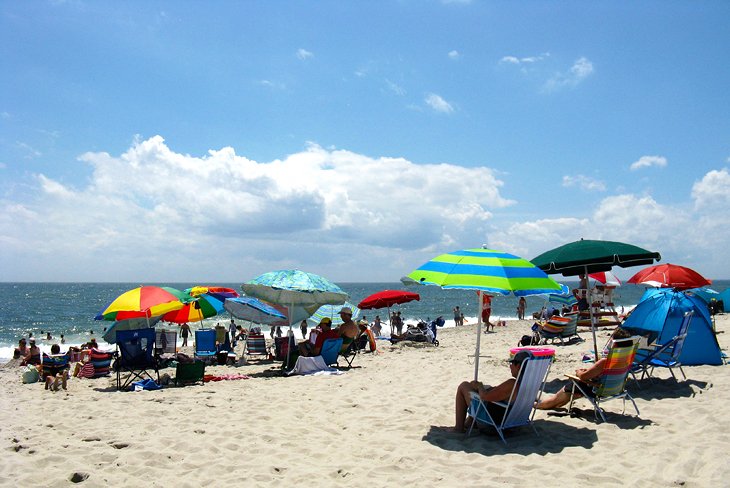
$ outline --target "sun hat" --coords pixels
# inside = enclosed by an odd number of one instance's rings
[[[331,324],[332,322],[330,318],[329,317],[325,317],[321,319],[320,324]]]
[[[351,308],[349,307],[343,307],[340,311],[339,313],[342,314],[347,314],[351,316],[353,315],[353,312]]]
[[[36,342],[35,338],[30,338],[29,341],[30,343],[35,344]]]

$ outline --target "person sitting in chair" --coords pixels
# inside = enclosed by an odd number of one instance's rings
[[[344,352],[357,337],[360,331],[356,323],[352,319],[353,312],[351,308],[347,307],[343,307],[339,313],[343,322],[338,329],[340,336],[343,339],[342,350]]]
[[[530,353],[524,351],[520,351],[509,361],[509,365],[511,377],[500,384],[496,386],[492,387],[475,380],[462,382],[457,388],[455,402],[455,424],[454,431],[461,433],[466,432],[466,421],[468,408],[471,402],[471,393],[476,392],[485,404],[489,413],[496,422],[500,422],[506,412],[505,408],[492,402],[500,402],[509,400],[516,382],[516,378],[524,361],[530,357]]]
[[[535,405],[535,409],[557,409],[569,403],[571,399],[571,391],[574,398],[579,398],[583,396],[578,388],[573,391],[572,384],[572,380],[568,380],[568,383],[561,388],[558,392],[553,395],[543,399]],[[588,368],[579,368],[575,370],[575,376],[578,377],[581,388],[588,395],[592,395],[593,391],[592,380],[601,376],[605,367],[606,359],[604,356]],[[631,337],[631,333],[619,327],[612,333],[611,340],[624,339]]]
[[[315,344],[307,340],[300,342],[298,346],[300,355],[311,357],[320,355],[321,349],[323,344],[326,339],[337,339],[341,337],[338,331],[331,329],[332,320],[328,317],[324,317],[321,321],[319,325],[322,331],[317,334]]]
[[[67,390],[68,369],[67,367],[61,371],[56,372],[56,374],[43,377],[44,370],[42,364],[37,366],[41,375],[42,379],[45,383],[45,390],[57,391],[59,387],[59,383],[64,390]],[[54,343],[51,347],[51,354],[56,355],[60,354],[60,346]]]

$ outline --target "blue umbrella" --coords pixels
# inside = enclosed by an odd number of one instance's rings
[[[360,312],[359,308],[349,302],[346,302],[341,305],[323,305],[314,312],[308,320],[314,326],[318,325],[324,317],[332,319],[332,325],[335,326],[342,324],[343,322],[339,315],[339,311],[344,307],[348,307],[352,309],[353,313],[352,318],[355,319],[359,316]]]
[[[262,301],[252,297],[244,296],[245,297],[227,298],[223,304],[223,308],[237,318],[251,322],[255,322],[261,324],[268,324],[286,318],[286,316],[270,305]]]

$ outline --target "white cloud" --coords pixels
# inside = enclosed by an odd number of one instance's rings
[[[660,156],[642,156],[641,158],[630,165],[630,170],[633,171],[643,168],[654,166],[659,167],[666,167],[667,163],[667,158]]]
[[[428,259],[420,250],[473,245],[473,235],[483,235],[494,211],[515,204],[499,193],[503,184],[488,167],[468,168],[447,164],[416,164],[401,158],[374,158],[342,150],[327,150],[312,144],[306,150],[263,164],[235,154],[232,148],[212,150],[203,158],[173,152],[159,136],[134,143],[123,155],[115,156],[102,152],[86,153],[79,158],[93,169],[89,179],[79,187],[72,187],[43,175],[37,175],[37,189],[29,201],[0,201],[0,227],[3,231],[0,265],[7,280],[22,272],[29,279],[169,281],[205,278],[213,274],[219,280],[242,280],[271,269],[307,265],[310,270],[341,280],[358,280],[360,273],[382,272],[402,264],[403,256]],[[396,268],[390,274],[399,277],[405,268]],[[453,192],[453,182],[459,182],[459,192]]]
[[[26,153],[25,159],[33,159],[41,156],[43,154],[28,144],[20,141],[16,141],[16,146]]]
[[[429,106],[434,110],[438,112],[447,113],[453,113],[454,109],[451,104],[438,95],[433,93],[428,93],[425,99],[425,103]]]
[[[387,79],[385,81],[386,86],[389,90],[397,95],[402,96],[406,94],[406,90],[404,88],[397,84]]]
[[[286,85],[284,83],[272,81],[272,80],[263,79],[256,82],[260,85],[269,88],[277,90],[284,90],[286,89]]]
[[[549,57],[551,53],[545,53],[534,56],[521,57],[511,56],[512,55],[505,56],[500,59],[500,64],[511,64],[516,65],[531,64],[536,63],[545,59]]]
[[[603,182],[584,175],[565,175],[562,179],[562,186],[569,187],[577,186],[583,190],[590,191],[606,191],[606,186]]]
[[[457,50],[453,50],[448,53],[448,57],[453,60],[456,60],[460,58],[461,56],[461,55]]]
[[[692,197],[695,203],[695,208],[700,209],[706,208],[712,212],[716,212],[719,214],[725,213],[730,203],[730,175],[727,169],[709,171],[700,181],[694,183],[692,190]]]
[[[314,57],[314,54],[306,49],[301,48],[297,50],[296,56],[301,60],[306,60]]]
[[[593,65],[587,58],[583,57],[577,59],[567,72],[559,73],[554,74],[544,85],[544,90],[550,92],[565,88],[575,87],[592,74],[594,70]]]

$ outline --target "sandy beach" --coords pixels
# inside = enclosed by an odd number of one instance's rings
[[[2,486],[69,486],[75,476],[81,486],[264,486],[511,486],[533,484],[544,486],[724,486],[730,474],[725,452],[730,442],[730,419],[724,413],[730,401],[730,376],[726,366],[685,366],[688,380],[675,383],[666,371],[658,372],[659,381],[630,386],[641,413],[638,418],[629,404],[623,416],[621,400],[605,403],[608,423],[597,423],[587,400],[577,400],[577,416],[538,411],[534,420],[539,437],[528,426],[509,431],[506,447],[497,436],[480,433],[469,438],[447,431],[454,423],[454,395],[457,384],[473,377],[474,326],[439,330],[440,347],[379,342],[379,353],[358,355],[353,368],[340,375],[282,377],[272,362],[250,361],[248,365],[208,367],[207,374],[242,373],[250,378],[154,391],[116,392],[113,377],[92,380],[72,378],[66,391],[46,392],[41,383],[21,384],[19,368],[0,368],[0,428],[3,453],[0,480]],[[529,329],[530,322],[511,322],[482,337],[481,380],[492,384],[508,378],[507,353]],[[584,343],[558,347],[546,391],[556,392],[565,374],[579,367],[582,353],[591,350],[590,332],[583,331]],[[720,345],[725,346],[728,316],[717,316]],[[610,332],[601,329],[598,343],[603,344]],[[160,371],[174,376],[174,368]]]

